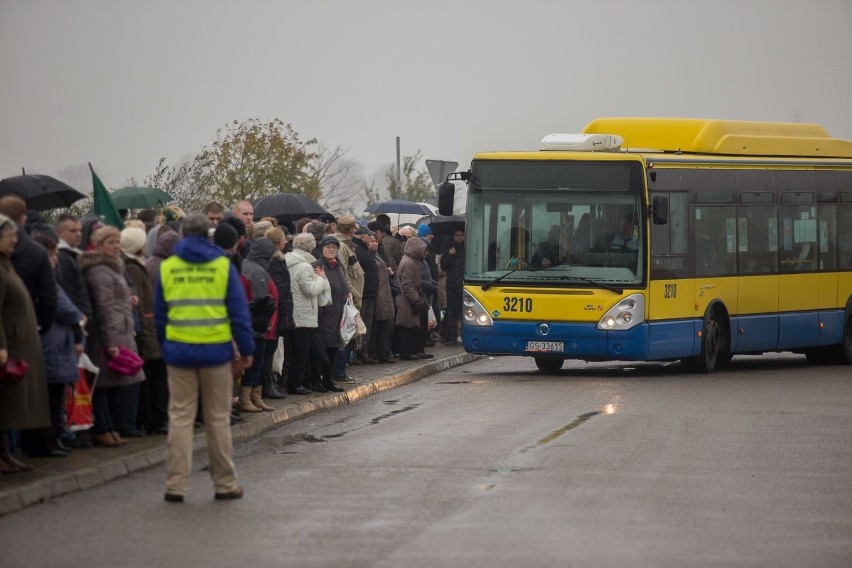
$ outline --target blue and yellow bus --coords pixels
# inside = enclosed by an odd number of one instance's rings
[[[783,351],[803,352],[812,363],[852,363],[852,141],[835,139],[820,125],[671,118],[601,118],[589,123],[581,133],[545,136],[538,151],[475,154],[468,172],[450,175],[468,182],[466,263],[462,336],[465,349],[471,353],[531,356],[543,372],[559,370],[566,358],[590,361],[680,361],[696,371],[712,372],[735,355]],[[450,184],[442,185],[439,202],[447,204]]]

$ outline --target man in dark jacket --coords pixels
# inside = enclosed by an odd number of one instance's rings
[[[184,237],[176,246],[171,257],[163,261],[155,294],[155,321],[159,340],[163,348],[163,357],[168,365],[168,379],[170,395],[166,493],[164,498],[169,502],[182,502],[188,488],[192,462],[192,442],[199,388],[204,400],[204,424],[207,432],[210,473],[214,483],[215,499],[240,499],[244,492],[238,484],[232,455],[233,451],[230,423],[233,348],[232,339],[236,344],[243,368],[251,367],[255,347],[248,304],[238,273],[221,249],[208,241],[209,222],[202,214],[191,214],[182,225]]]
[[[371,240],[375,241],[375,233],[366,227],[359,227],[355,232],[354,243],[356,257],[364,272],[364,285],[360,313],[366,327],[366,331],[362,349],[357,352],[355,364],[375,364],[379,362],[368,355],[368,347],[370,340],[376,299],[378,292],[378,276],[376,268],[375,252],[370,250],[369,245]]]
[[[465,265],[465,232],[461,230],[456,230],[453,237],[453,241],[450,246],[441,256],[441,267],[447,274],[446,280],[447,310],[444,343],[448,346],[455,346],[457,341],[459,319],[461,314]]]
[[[18,196],[7,195],[0,198],[0,212],[18,223],[18,240],[12,255],[11,260],[17,274],[23,281],[32,299],[36,314],[40,334],[46,333],[54,322],[57,306],[57,285],[54,273],[47,252],[44,247],[31,239],[26,233],[24,229],[26,218],[26,202]]]
[[[79,248],[82,238],[82,226],[80,221],[74,214],[62,214],[58,217],[55,227],[56,233],[59,238],[58,247],[59,252],[58,273],[57,277],[60,285],[76,308],[80,310],[87,319],[91,318],[92,310],[87,288],[82,274],[79,269],[78,256],[83,253]],[[82,329],[75,331],[75,342],[82,342]],[[79,338],[76,333],[80,333]]]

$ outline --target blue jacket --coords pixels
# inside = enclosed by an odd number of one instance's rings
[[[156,284],[154,313],[158,339],[163,348],[163,358],[167,364],[179,367],[205,367],[216,366],[233,361],[233,348],[230,342],[204,345],[182,343],[165,339],[165,329],[168,313],[159,279]],[[253,355],[255,349],[250,315],[245,291],[235,268],[232,264],[229,268],[228,286],[225,300],[231,324],[231,332],[241,356]],[[185,237],[176,244],[173,254],[188,262],[201,263],[208,262],[224,254],[222,250],[209,242],[205,237]]]

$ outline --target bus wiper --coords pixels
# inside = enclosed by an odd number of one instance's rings
[[[619,294],[619,295],[623,293],[623,289],[606,283],[586,278],[573,276],[560,276],[559,279],[564,280],[572,280],[581,282],[602,288],[613,292]]]
[[[514,268],[492,280],[481,286],[481,289],[484,291],[513,273],[522,269],[520,268]]]

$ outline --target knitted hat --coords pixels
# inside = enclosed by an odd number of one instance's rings
[[[319,244],[320,248],[324,248],[327,245],[332,244],[340,248],[340,242],[335,237],[331,236],[325,236]]]
[[[231,249],[237,242],[239,238],[237,231],[233,226],[227,223],[220,223],[216,228],[213,237],[213,241],[215,245],[225,250]]]
[[[147,235],[144,229],[133,227],[129,227],[122,230],[120,236],[120,247],[121,251],[128,255],[136,255],[145,247]]]
[[[425,225],[420,225],[417,230],[417,236],[420,237],[425,237],[432,234],[432,230],[430,226],[423,224]]]

